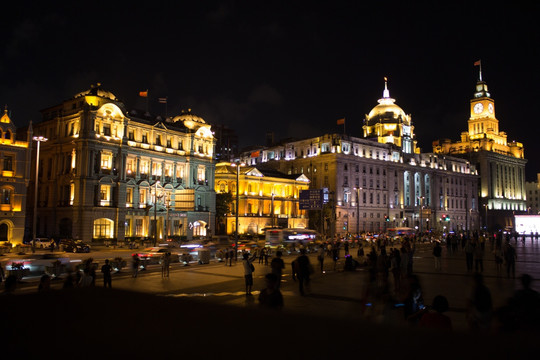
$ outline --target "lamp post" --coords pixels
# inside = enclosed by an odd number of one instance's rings
[[[359,218],[360,220],[359,213],[359,208],[360,196],[359,198],[361,188],[354,188],[356,191],[357,195],[356,204],[357,220],[356,227],[357,239],[359,239]]]
[[[40,142],[46,142],[48,139],[42,136],[33,136],[33,140],[37,142],[36,157],[35,185],[34,203],[33,222],[33,233],[32,248],[32,252],[35,252],[35,244],[37,233],[37,209],[38,187],[39,161],[40,147]]]
[[[154,193],[155,191],[154,198],[154,247],[156,246],[157,242],[157,234],[158,236],[157,227],[157,205],[158,197],[163,197],[163,191],[161,195],[162,196],[158,196],[158,186],[160,182],[161,181],[157,180],[155,182],[155,188]]]
[[[483,204],[483,205],[485,209],[485,230],[488,231],[488,204]]]
[[[275,194],[276,193],[272,192],[271,197],[271,226],[273,229],[274,225],[274,200]]]
[[[239,223],[239,180],[240,168],[241,166],[245,166],[245,164],[238,162],[234,163],[231,163],[231,166],[236,166],[236,212],[235,217],[236,215],[235,230],[235,261],[239,260],[238,259],[238,244],[239,236],[238,232],[239,226],[238,221]]]
[[[423,229],[422,218],[422,205],[424,197],[422,196],[418,196],[419,204],[419,210],[420,228],[420,232],[421,234]]]

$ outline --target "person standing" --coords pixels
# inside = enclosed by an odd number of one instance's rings
[[[390,261],[391,271],[393,275],[394,283],[394,291],[397,295],[398,294],[401,288],[401,259],[400,252],[397,248],[392,250],[391,251]]]
[[[265,308],[278,310],[282,309],[284,304],[283,297],[278,285],[280,281],[274,273],[269,273],[265,275],[266,287],[260,291],[258,299],[260,305]]]
[[[300,254],[295,261],[295,268],[294,272],[298,280],[299,286],[299,291],[302,296],[306,295],[304,290],[309,289],[310,284],[311,266],[309,259],[306,254],[306,251],[303,247],[300,251]]]
[[[497,275],[498,276],[500,276],[502,272],[502,265],[504,260],[504,256],[503,251],[501,246],[496,245],[494,252],[494,259],[496,267]]]
[[[228,266],[229,262],[229,250],[227,249],[226,248],[224,252],[225,254],[225,266]]]
[[[474,259],[475,271],[478,272],[482,273],[483,271],[483,263],[484,251],[484,247],[482,243],[477,243],[477,244],[474,250]]]
[[[108,259],[105,259],[105,262],[103,266],[102,264],[101,271],[103,275],[104,286],[105,288],[107,287],[112,288],[112,267],[110,264]]]
[[[507,276],[509,279],[511,274],[513,279],[514,277],[515,279],[515,264],[517,256],[514,248],[508,240],[505,245],[504,252],[504,259],[506,263]]]
[[[324,245],[321,245],[319,249],[318,258],[321,273],[324,272],[324,265],[325,249]]]
[[[471,330],[478,331],[488,332],[491,326],[493,307],[491,292],[484,283],[483,276],[479,273],[475,273],[473,276],[473,290],[468,302],[468,312],[467,314],[469,326]]]
[[[285,266],[284,262],[282,258],[282,252],[278,250],[277,252],[276,250],[276,255],[272,260],[270,264],[271,268],[271,273],[273,273],[276,277],[277,278],[276,283],[276,288],[279,289],[280,287],[282,277],[282,273]]]
[[[244,272],[245,286],[246,296],[251,296],[252,294],[251,292],[253,284],[253,277],[254,267],[252,263],[252,259],[249,258],[249,252],[248,254],[247,252],[243,254],[243,262]]]
[[[229,250],[229,266],[232,266],[232,263],[234,258],[235,252],[236,250],[231,247]]]
[[[471,240],[467,240],[464,249],[466,258],[466,262],[467,272],[472,272],[473,268],[474,250],[474,246]]]
[[[138,255],[139,254],[133,254],[132,259],[132,266],[133,272],[132,277],[135,278],[138,276],[138,273],[140,265],[140,259]]]
[[[87,267],[86,267],[83,272],[82,276],[79,281],[78,285],[80,286],[78,287],[91,287],[94,279],[93,278],[90,274],[90,269]]]
[[[442,252],[442,248],[439,241],[435,241],[435,244],[433,249],[433,253],[435,264],[435,270],[440,271],[441,269],[441,262]]]
[[[168,278],[169,277],[170,265],[171,252],[167,252],[163,255],[162,262],[162,278],[166,277]]]
[[[51,290],[51,286],[50,288],[51,283],[51,279],[49,275],[45,274],[41,276],[40,281],[38,287],[38,292],[47,292]]]

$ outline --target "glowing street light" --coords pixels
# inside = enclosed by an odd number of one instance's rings
[[[359,212],[360,194],[360,190],[362,190],[362,188],[354,188],[356,191],[357,195],[356,202],[357,214],[356,231],[357,235],[357,239],[359,239],[359,219],[360,221]]]
[[[245,164],[243,163],[237,162],[235,163],[231,163],[231,166],[235,166],[236,168],[236,210],[235,237],[235,261],[239,260],[238,259],[238,244],[239,236],[238,232],[239,226],[238,221],[239,223],[239,179],[240,167],[245,166]]]
[[[37,209],[38,187],[39,161],[40,147],[40,142],[46,142],[48,139],[42,136],[33,136],[33,140],[37,142],[36,157],[35,185],[34,203],[33,222],[33,233],[32,248],[32,252],[35,252],[35,244],[37,233],[36,235],[37,229]]]

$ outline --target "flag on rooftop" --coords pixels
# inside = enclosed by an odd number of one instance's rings
[[[144,90],[146,91],[140,91],[139,94],[140,97],[148,97],[148,90]]]
[[[344,125],[345,123],[345,118],[342,118],[337,120],[337,125]]]
[[[474,62],[474,66],[480,66],[481,64],[481,60],[477,60],[479,61]]]

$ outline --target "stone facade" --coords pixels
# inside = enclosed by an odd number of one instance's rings
[[[176,116],[163,119],[144,112],[127,111],[122,102],[98,85],[42,112],[43,120],[34,126],[34,133],[49,139],[41,144],[37,232],[39,236],[81,239],[88,242],[97,241],[152,240],[156,244],[170,238],[187,239],[210,236],[215,213],[214,171],[215,163],[213,158],[215,142],[210,126],[201,118],[188,111]]]

